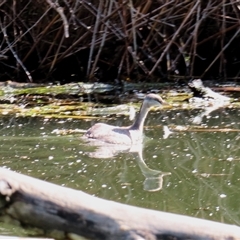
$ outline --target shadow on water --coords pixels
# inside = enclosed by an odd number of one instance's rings
[[[87,129],[97,121],[96,118],[90,121],[82,120],[72,120],[29,118],[2,118],[0,123],[1,129],[0,143],[1,151],[1,165],[31,176],[69,187],[81,190],[93,195],[112,200],[138,206],[223,222],[240,225],[239,199],[240,195],[239,187],[240,179],[239,175],[240,169],[240,150],[239,143],[240,135],[239,109],[222,108],[213,112],[208,116],[202,116],[201,123],[202,128],[199,130],[193,121],[203,110],[172,110],[150,113],[146,121],[144,144],[135,148],[109,148],[105,146],[90,144],[83,141],[80,134],[57,135],[55,130],[78,129]],[[105,123],[116,125],[129,125],[129,120],[120,116],[110,119],[104,118]],[[163,126],[168,126],[172,133],[164,137]],[[187,127],[182,131],[177,131],[169,126],[179,126]]]

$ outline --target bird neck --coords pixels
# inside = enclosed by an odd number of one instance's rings
[[[149,107],[145,106],[145,104],[143,103],[140,109],[139,113],[138,113],[134,123],[133,124],[130,128],[132,130],[140,130],[142,133],[144,124],[146,118],[149,111]]]

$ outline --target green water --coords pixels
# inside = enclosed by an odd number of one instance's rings
[[[137,206],[181,214],[233,224],[240,225],[239,201],[240,197],[239,185],[240,161],[239,135],[240,124],[239,120],[240,110],[236,109],[220,109],[203,118],[201,124],[207,128],[227,128],[233,130],[228,132],[212,131],[190,131],[174,132],[164,139],[163,125],[192,126],[192,120],[203,110],[174,110],[150,113],[146,121],[144,146],[136,150],[107,148],[93,146],[81,139],[81,134],[63,135],[58,134],[56,130],[73,129],[87,129],[98,120],[88,120],[25,118],[1,118],[0,127],[1,166],[38,178],[61,185],[77,189],[99,197]],[[113,116],[99,120],[107,123],[121,126],[130,124],[130,119]],[[13,229],[1,226],[0,234],[16,235]]]

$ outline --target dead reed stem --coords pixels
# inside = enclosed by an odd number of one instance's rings
[[[240,53],[239,49],[240,25],[240,4],[233,0],[190,1],[188,0],[148,1],[138,0],[134,1],[114,0],[101,1],[93,0],[84,0],[80,1],[74,0],[65,1],[39,0],[33,1],[27,0],[22,5],[21,1],[11,0],[2,2],[0,19],[2,32],[0,34],[0,79],[7,80],[10,76],[13,80],[28,81],[47,81],[54,78],[61,81],[64,75],[64,81],[71,81],[71,75],[78,76],[78,80],[105,81],[122,80],[141,81],[147,78],[153,81],[168,80],[188,79],[197,77],[225,79],[227,78],[238,79],[240,72]]]

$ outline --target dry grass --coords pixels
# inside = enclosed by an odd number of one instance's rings
[[[168,80],[188,79],[196,77],[222,79],[239,79],[240,73],[240,2],[232,0],[211,0],[207,1],[193,0],[169,0],[165,1],[141,0],[91,0],[34,0],[7,0],[0,2],[0,80],[13,79],[17,81],[50,81],[54,78],[62,82],[77,81],[84,79],[92,81],[111,81],[118,79],[137,81],[152,80],[157,81],[161,79]]]

